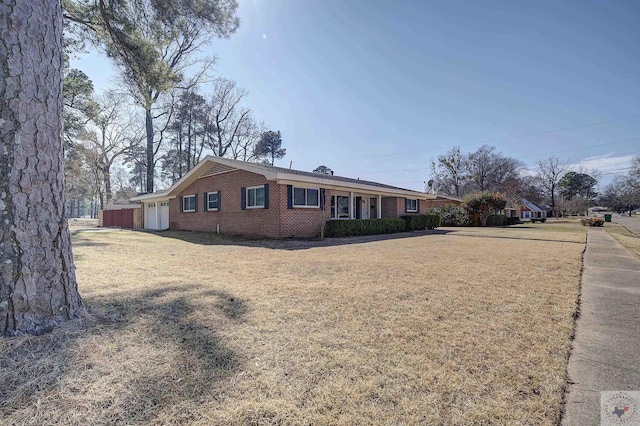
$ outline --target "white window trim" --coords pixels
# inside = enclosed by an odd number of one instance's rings
[[[338,211],[338,207],[337,205],[338,201],[338,197],[350,198],[349,197],[348,195],[341,195],[337,194],[331,196],[333,200],[330,200],[330,203],[334,200],[333,199],[335,199],[335,205],[333,206],[330,205],[330,215],[334,213],[334,217],[330,217],[329,221],[330,220],[351,220],[350,215],[351,209],[354,206],[350,206],[349,213],[347,217],[338,217],[337,215]]]
[[[248,187],[246,188],[245,197],[245,208],[248,209],[263,209],[265,208],[264,199],[263,200],[263,205],[249,206],[249,190],[261,189],[265,190],[264,185],[260,185],[258,186]],[[265,192],[265,199],[266,197],[266,190]]]
[[[218,211],[220,207],[216,208],[211,208],[210,205],[211,202],[209,197],[214,194],[218,195],[219,191],[214,191],[216,192],[208,192],[207,195],[207,211]],[[219,206],[220,201],[218,196],[218,202],[217,200],[218,206]]]
[[[410,202],[415,201],[416,203],[416,208],[414,209],[407,208],[407,213],[417,213],[418,211],[418,206],[419,200],[417,199],[412,199],[408,198],[406,199]]]
[[[320,208],[320,188],[315,188],[299,187],[293,186],[292,193],[292,204],[294,208]],[[307,200],[307,195],[308,197],[307,191],[310,190],[316,190],[318,193],[318,201],[317,205],[310,205],[306,204],[302,205],[298,204],[295,204],[295,190],[297,189],[301,189],[305,190],[305,203]]]
[[[182,212],[185,213],[191,212],[195,212],[195,209],[186,210],[184,207],[185,207],[185,199],[193,197],[195,201],[196,195],[197,194],[192,194],[190,195],[186,195],[182,197]]]

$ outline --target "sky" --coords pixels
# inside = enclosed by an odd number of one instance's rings
[[[239,0],[241,25],[229,39],[215,40],[203,50],[204,55],[217,55],[216,74],[232,79],[249,92],[246,105],[272,130],[281,130],[287,155],[275,165],[310,171],[322,164],[334,170],[335,174],[421,190],[430,176],[430,162],[457,145],[465,152],[473,152],[483,144],[493,145],[501,154],[521,160],[532,170],[537,160],[554,155],[576,167],[599,170],[602,185],[630,166],[631,158],[640,152],[640,1],[495,1]],[[115,84],[115,72],[107,59],[93,52],[71,62],[90,77],[99,91]]]

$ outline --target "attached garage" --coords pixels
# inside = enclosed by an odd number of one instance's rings
[[[144,208],[144,229],[157,230],[164,230],[169,228],[169,200],[167,199],[162,201],[158,200],[143,202]]]

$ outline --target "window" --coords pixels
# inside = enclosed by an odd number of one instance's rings
[[[406,211],[409,212],[417,212],[418,210],[418,200],[416,199],[406,199]]]
[[[217,192],[211,192],[207,194],[207,211],[217,211],[219,208],[219,193]]]
[[[342,219],[349,219],[349,197],[345,196],[331,196],[331,218]]]
[[[156,207],[156,203],[149,203],[148,206],[150,208],[154,208]]]
[[[319,189],[313,189],[301,188],[293,187],[293,207],[319,207]]]
[[[247,188],[247,197],[246,208],[265,208],[265,186],[260,186],[256,187]]]
[[[185,212],[195,212],[196,210],[196,195],[194,194],[195,195],[184,196],[182,200],[182,211]]]

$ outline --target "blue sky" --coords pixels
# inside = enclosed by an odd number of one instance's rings
[[[248,107],[272,129],[281,131],[287,156],[277,164],[308,171],[323,163],[339,174],[422,190],[429,177],[430,161],[457,144],[467,153],[486,143],[532,167],[537,159],[555,155],[574,164],[601,170],[604,184],[630,164],[630,159],[640,151],[640,1],[426,1],[240,0],[241,27],[229,40],[215,40],[203,53],[218,56],[217,74],[235,80],[249,92]],[[72,64],[86,72],[98,88],[105,88],[114,77],[106,59],[87,54]]]

